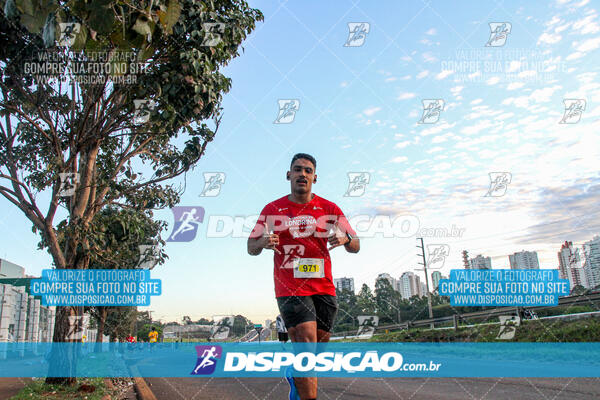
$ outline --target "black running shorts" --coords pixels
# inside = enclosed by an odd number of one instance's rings
[[[309,321],[316,321],[318,329],[328,332],[332,329],[338,308],[336,297],[329,295],[313,295],[311,296],[290,296],[278,297],[277,300],[280,312],[285,324],[286,328],[292,328],[301,323]]]

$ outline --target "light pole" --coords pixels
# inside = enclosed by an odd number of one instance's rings
[[[429,281],[427,269],[427,266],[424,247],[423,238],[416,238],[421,241],[421,245],[416,247],[421,248],[422,253],[417,256],[422,256],[423,262],[418,264],[423,265],[423,269],[425,274],[425,279],[427,295],[428,304],[429,318],[433,319],[432,305],[432,301],[429,286]],[[430,327],[432,329],[434,328],[434,324],[435,323],[431,322]]]

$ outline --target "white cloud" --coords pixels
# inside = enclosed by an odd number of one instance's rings
[[[410,145],[411,143],[411,141],[401,141],[403,142],[399,142],[393,147],[401,149],[406,147]]]
[[[435,134],[439,133],[444,130],[447,129],[453,128],[456,124],[457,123],[448,124],[450,123],[445,122],[440,124],[435,124],[435,125],[429,128],[427,128],[421,131],[421,136],[426,136]]]
[[[562,88],[562,86],[556,85],[557,86],[542,88],[544,89],[538,89],[533,92],[529,97],[533,99],[537,102],[546,102],[550,101],[551,98],[555,91]]]
[[[514,90],[520,88],[524,86],[524,83],[520,82],[511,82],[507,87],[506,89],[509,90]]]
[[[344,81],[340,83],[340,87],[341,87],[343,88],[348,86],[348,82]]]
[[[506,113],[503,113],[499,115],[494,118],[496,120],[503,120],[511,117],[515,115],[514,113],[510,112]]]
[[[521,65],[521,62],[519,61],[514,60],[510,62],[509,66],[506,70],[507,73],[511,73],[517,71]]]
[[[568,22],[562,25],[558,26],[554,29],[555,33],[559,33],[563,31],[564,31],[571,26],[571,22]]]
[[[464,88],[464,86],[459,86],[461,85],[454,87],[450,89],[451,93],[455,96],[458,96],[460,93]]]
[[[600,47],[600,37],[595,37],[597,38],[588,39],[581,43],[576,46],[576,50],[580,52],[587,52],[593,50],[594,50]]]
[[[436,35],[437,32],[435,28],[430,28],[429,30],[425,32],[425,34],[430,35]]]
[[[584,56],[584,53],[579,52],[575,52],[573,53],[572,53],[566,57],[566,60],[572,60],[580,58]]]
[[[520,78],[524,78],[533,77],[537,75],[537,71],[533,70],[525,70],[527,71],[522,71],[517,74],[518,77]]]
[[[453,133],[449,132],[448,133],[436,136],[431,139],[431,143],[436,144],[446,142],[449,138],[453,138],[456,137]]]
[[[415,78],[420,79],[424,78],[429,75],[429,71],[427,70],[423,70],[425,71],[422,71],[415,76],[417,77]]]
[[[489,85],[493,85],[497,84],[500,80],[500,78],[498,77],[491,77],[485,82]]]
[[[385,82],[392,82],[397,80],[397,78],[395,77],[389,77],[385,79]]]
[[[578,30],[580,34],[591,34],[596,33],[600,31],[600,27],[597,22],[598,18],[598,14],[594,12],[581,19],[574,22],[573,23],[572,27],[574,30]]]
[[[538,45],[542,43],[550,44],[554,44],[559,42],[562,38],[562,36],[558,34],[546,33],[545,31],[538,39],[537,43]]]
[[[381,107],[371,107],[364,110],[363,111],[364,114],[368,116],[372,116],[373,115],[377,112],[381,110]]]
[[[396,98],[399,100],[405,100],[410,99],[415,97],[416,95],[415,93],[407,92],[403,92]]]
[[[439,146],[435,146],[437,147],[434,147],[426,151],[429,155],[430,154],[444,150],[444,148]]]
[[[562,21],[561,20],[558,16],[554,15],[551,20],[546,23],[546,26],[551,26],[556,24]]]
[[[452,164],[447,162],[443,162],[443,163],[436,164],[430,169],[433,171],[443,171],[451,169],[452,165]]]
[[[471,105],[476,105],[482,103],[483,99],[479,98],[477,99],[476,99],[470,102]]]
[[[396,163],[402,163],[408,161],[408,158],[404,156],[398,156],[389,161]]]
[[[467,135],[471,135],[476,134],[483,130],[492,126],[492,123],[488,120],[484,120],[480,121],[474,125],[468,126],[461,129],[461,133],[463,133]]]
[[[471,79],[481,76],[481,72],[478,70],[470,74],[468,74],[468,78]]]
[[[436,75],[435,79],[437,80],[441,80],[444,79],[455,72],[456,71],[450,70],[444,70],[442,71]]]
[[[422,54],[423,60],[428,63],[432,63],[438,60],[432,52],[426,52]]]

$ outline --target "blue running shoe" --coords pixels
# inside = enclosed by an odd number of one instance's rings
[[[292,373],[293,369],[290,367],[288,367],[285,372],[285,377],[290,387],[289,396],[289,400],[301,400],[294,382],[294,377],[293,379]]]

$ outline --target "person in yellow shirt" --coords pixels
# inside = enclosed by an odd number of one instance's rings
[[[159,335],[155,327],[152,327],[152,328],[148,335],[149,341],[151,343],[155,343],[158,341],[158,337]]]

